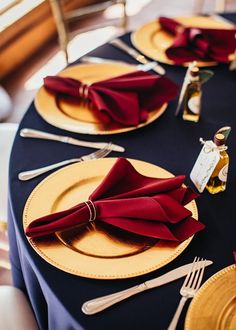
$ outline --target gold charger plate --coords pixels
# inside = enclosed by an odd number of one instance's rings
[[[147,121],[136,126],[122,126],[107,118],[106,122],[102,121],[98,113],[93,111],[85,104],[75,104],[61,100],[58,102],[54,94],[47,91],[43,85],[37,93],[35,97],[35,104],[37,112],[39,113],[44,120],[52,125],[68,131],[85,134],[97,135],[101,134],[104,135],[121,133],[137,129],[151,123],[163,114],[167,107],[167,102],[160,107],[149,112]],[[136,69],[134,65],[103,63],[105,64],[80,64],[69,67],[59,73],[59,76],[72,78],[80,80],[86,84],[90,84],[94,82],[114,77],[120,75],[135,71]]]
[[[181,243],[162,241],[154,239],[146,238],[97,223],[95,226],[89,226],[82,228],[75,228],[72,230],[64,232],[58,232],[57,235],[52,235],[48,238],[29,239],[30,244],[41,257],[54,266],[66,272],[84,277],[100,279],[116,279],[134,277],[150,272],[163,266],[175,259],[188,245],[193,237],[191,237]],[[68,166],[52,174],[45,179],[33,190],[28,199],[25,206],[23,216],[23,223],[24,229],[31,222],[38,217],[65,209],[84,201],[88,200],[88,197],[92,192],[100,183],[104,177],[115,163],[116,158],[104,158],[106,159],[93,160],[79,163]],[[139,172],[145,175],[153,177],[172,177],[173,175],[165,170],[153,164],[131,159],[130,161]],[[198,219],[198,213],[195,201],[193,201],[186,206],[192,211],[194,217]]]
[[[206,330],[236,330],[236,265],[231,265],[214,274],[201,288],[191,303],[186,316],[185,325],[185,330],[193,330],[197,329]]]
[[[174,65],[174,62],[167,57],[165,53],[166,49],[170,47],[174,41],[174,37],[169,33],[163,30],[157,20],[145,24],[132,33],[131,40],[134,46],[145,55],[153,59],[163,63]],[[214,17],[195,16],[191,17],[178,17],[174,19],[187,26],[207,28],[231,28],[235,25],[229,23],[218,20]],[[217,65],[217,62],[210,61],[197,61],[198,66],[210,66]],[[183,64],[188,66],[188,63]]]

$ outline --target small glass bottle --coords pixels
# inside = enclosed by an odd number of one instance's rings
[[[185,94],[184,97],[184,102],[183,119],[189,121],[198,122],[200,117],[201,103],[201,98],[202,94],[201,89],[201,85],[199,73],[199,69],[197,66],[193,66],[190,71],[189,78],[189,82],[186,88]]]
[[[226,151],[228,149],[225,145],[225,137],[223,134],[219,133],[215,135],[214,140],[215,145],[219,148],[220,158],[208,182],[206,186],[206,188],[211,194],[215,194],[224,191],[226,188],[227,176],[229,164],[229,157]]]

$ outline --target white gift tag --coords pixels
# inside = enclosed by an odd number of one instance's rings
[[[220,155],[219,151],[213,141],[206,141],[203,146],[190,174],[190,177],[192,181],[198,190],[199,192],[203,192],[204,189],[219,160],[220,160]]]

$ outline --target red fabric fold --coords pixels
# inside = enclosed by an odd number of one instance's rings
[[[196,60],[211,60],[219,62],[228,63],[229,61],[229,55],[234,53],[236,49],[236,28],[228,29],[213,29],[189,27],[186,27],[180,23],[172,19],[165,17],[160,17],[159,22],[162,28],[175,36],[174,42],[166,51],[166,55],[177,64],[182,64],[186,62],[190,62]]]
[[[93,109],[109,116],[114,121],[122,125],[128,126],[131,125],[137,125],[142,122],[146,121],[148,115],[148,111],[158,108],[175,97],[177,93],[177,85],[167,78],[151,74],[147,72],[139,71],[130,73],[94,83],[89,86],[84,85],[81,81],[71,78],[56,76],[49,76],[43,79],[45,88],[61,97],[69,97],[67,101],[73,100],[82,101],[84,96],[91,102]],[[84,87],[86,92],[83,96]]]
[[[179,241],[183,241],[205,227],[204,225],[192,218],[192,213],[184,206],[189,202],[199,196],[189,188],[183,186],[185,176],[179,176],[165,179],[161,178],[154,178],[145,176],[136,171],[129,161],[124,158],[119,158],[101,183],[89,197],[89,200],[93,201],[96,211],[96,222],[103,222],[116,227],[144,236],[152,237],[166,240]],[[85,203],[81,203],[69,209],[42,217],[33,221],[26,229],[26,235],[30,237],[38,237],[69,229],[79,225],[88,225],[90,218],[90,213],[89,208]]]

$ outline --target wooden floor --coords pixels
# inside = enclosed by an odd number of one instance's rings
[[[43,77],[50,74],[54,75],[65,67],[65,63],[63,55],[59,50],[57,39],[48,45],[25,64],[10,76],[2,82],[3,86],[10,95],[12,100],[12,113],[6,122],[19,122],[33,99],[35,94],[42,83]],[[204,3],[202,10],[205,12],[212,12],[214,0],[208,0],[206,1],[200,0],[128,0],[128,4],[127,9],[129,17],[128,22],[128,31],[134,30],[146,22],[156,19],[159,15],[172,16],[179,16],[195,14],[199,11],[199,4]],[[72,61],[96,47],[95,39],[98,45],[104,43],[116,35],[122,33],[122,31],[111,26],[110,28],[90,32],[86,34],[79,34],[72,39],[70,44]],[[91,25],[94,21],[101,22],[104,18],[104,13],[103,14],[83,22],[84,28]],[[114,11],[111,7],[105,14],[115,15]]]

